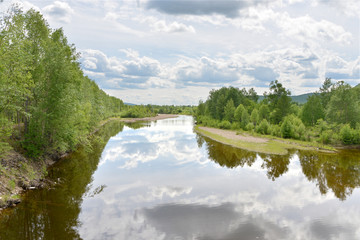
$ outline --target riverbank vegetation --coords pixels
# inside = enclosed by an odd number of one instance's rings
[[[265,97],[262,101],[258,102],[258,97],[254,89],[247,90],[230,87],[224,87],[218,90],[212,90],[204,103],[200,101],[196,113],[197,123],[201,125],[206,126],[224,129],[230,129],[271,136],[334,145],[356,145],[360,144],[360,84],[354,87],[342,81],[333,83],[331,79],[327,78],[317,93],[310,96],[305,104],[300,104],[292,102],[289,91],[277,80],[270,83],[270,87],[269,92],[265,93]]]
[[[23,12],[15,6],[1,20],[0,39],[0,155],[10,149],[10,143],[22,150],[30,157],[36,157],[46,154],[50,154],[72,150],[78,143],[86,141],[86,137],[96,126],[100,121],[113,116],[119,116],[124,106],[122,100],[108,95],[98,87],[96,83],[85,76],[80,68],[79,57],[74,45],[69,44],[62,29],[51,29],[40,13],[33,10]]]

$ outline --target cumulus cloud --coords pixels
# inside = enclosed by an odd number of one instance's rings
[[[176,22],[176,21],[169,24],[162,20],[160,20],[152,24],[153,29],[158,32],[175,33],[182,32],[186,32],[195,33],[195,31],[194,27],[190,25],[188,26],[182,23],[180,23]]]
[[[86,74],[95,78],[100,86],[109,89],[132,89],[166,88],[179,89],[194,86],[201,86],[209,88],[214,88],[231,85],[238,87],[253,87],[268,88],[269,82],[278,79],[295,94],[304,93],[304,89],[316,90],[327,76],[337,80],[349,79],[354,82],[359,78],[359,58],[354,61],[348,61],[329,51],[325,52],[317,51],[305,44],[302,48],[286,48],[278,50],[260,51],[248,53],[235,53],[227,56],[211,57],[205,56],[197,58],[193,57],[179,56],[179,60],[173,64],[163,63],[151,57],[141,56],[138,52],[131,49],[120,50],[125,54],[124,58],[110,57],[98,50],[84,50],[82,56],[82,65]]]
[[[277,15],[280,16],[276,20],[278,26],[283,29],[283,34],[288,36],[292,36],[306,42],[308,39],[328,41],[332,41],[344,44],[349,44],[352,39],[352,34],[348,32],[341,26],[333,23],[326,20],[317,21],[312,18],[308,15],[296,18],[291,18],[286,12],[285,14]]]
[[[55,1],[53,4],[45,6],[42,10],[48,17],[54,20],[64,23],[70,23],[71,21],[71,17],[74,13],[74,11],[67,2]]]
[[[146,9],[154,9],[162,13],[174,15],[212,15],[216,14],[225,16],[229,18],[235,18],[239,16],[239,11],[248,7],[261,4],[265,4],[272,1],[265,0],[261,1],[237,0],[233,0],[229,1],[225,0],[224,1],[212,0],[201,0],[189,1],[175,0],[169,1],[153,0],[149,0],[146,4]]]

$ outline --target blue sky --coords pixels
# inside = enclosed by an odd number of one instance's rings
[[[81,54],[81,63],[84,73],[96,81],[101,88],[111,95],[121,98],[126,102],[141,104],[197,104],[200,99],[206,100],[209,91],[223,86],[252,87],[260,94],[268,89],[270,81],[277,79],[295,95],[318,90],[326,77],[345,81],[354,86],[360,82],[360,2],[356,0],[316,0],[312,1],[296,0],[260,0],[256,1],[244,0],[192,0],[161,0],[114,1],[94,0],[62,1],[37,0],[21,1],[3,0],[0,6],[2,13],[11,3],[20,2],[24,9],[35,8],[43,14],[52,28],[63,28],[70,43],[74,43]]]

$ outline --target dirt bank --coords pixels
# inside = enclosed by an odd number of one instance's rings
[[[321,145],[317,143],[305,142],[297,140],[289,139],[281,139],[269,136],[260,137],[256,136],[252,136],[246,133],[239,133],[235,131],[229,130],[225,130],[214,128],[200,126],[196,126],[194,130],[200,134],[219,142],[236,147],[251,151],[268,154],[272,154],[283,155],[288,153],[288,149],[312,150],[330,153],[335,153],[336,150],[327,146]]]

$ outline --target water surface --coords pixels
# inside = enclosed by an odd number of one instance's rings
[[[69,157],[55,165],[50,172],[50,177],[60,182],[53,189],[32,191],[26,194],[22,203],[17,208],[7,211],[0,216],[0,239],[350,239],[360,239],[360,151],[345,151],[340,154],[323,154],[293,150],[284,156],[265,155],[238,149],[212,141],[193,132],[193,118],[185,116],[181,116],[175,119],[169,119],[143,124],[136,124],[128,126],[114,122],[105,126],[93,142],[92,147],[81,148]]]

